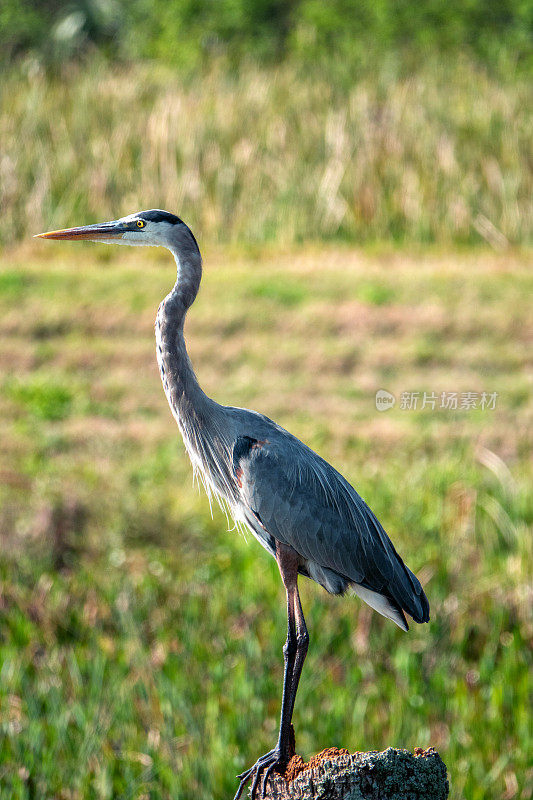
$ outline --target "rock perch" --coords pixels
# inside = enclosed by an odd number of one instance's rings
[[[298,754],[292,757],[283,776],[273,771],[267,785],[265,796],[266,800],[447,800],[449,789],[446,766],[433,748],[426,749],[416,748],[414,754],[408,751],[389,748],[383,752],[350,753],[346,750],[331,748],[316,755],[306,764]]]

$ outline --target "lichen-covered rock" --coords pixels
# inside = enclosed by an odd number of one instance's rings
[[[297,755],[290,761],[284,776],[273,772],[268,782],[265,797],[271,800],[351,800],[447,800],[449,789],[446,767],[435,749],[424,750],[417,748],[413,754],[408,751],[389,748],[383,752],[351,753],[335,748],[330,748],[315,756],[307,764]]]

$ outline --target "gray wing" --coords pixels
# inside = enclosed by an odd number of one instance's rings
[[[276,428],[271,439],[259,440],[244,436],[236,440],[233,453],[233,462],[243,502],[266,531],[277,540],[292,547],[309,562],[332,571],[344,579],[343,589],[348,582],[385,596],[398,611],[405,610],[417,622],[429,621],[429,605],[419,581],[403,562],[377,518],[351,485],[332,467],[296,438]]]

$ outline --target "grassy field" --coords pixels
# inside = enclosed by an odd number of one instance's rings
[[[406,76],[391,56],[369,75],[344,75],[285,66],[266,70],[248,63],[233,71],[214,62],[210,69],[187,80],[171,69],[146,64],[112,68],[91,62],[80,68],[71,65],[54,81],[34,64],[5,73],[0,91],[0,205],[2,212],[0,243],[12,243],[41,229],[116,217],[139,208],[189,209],[189,223],[211,243],[272,242],[283,245],[334,238],[362,242],[488,243],[496,248],[531,243],[533,226],[532,131],[530,122],[531,82],[513,72],[506,81],[461,58],[428,59],[415,75]]]
[[[173,282],[173,267],[166,252],[36,243],[4,253],[0,274],[1,393],[0,642],[0,799],[174,798],[197,800],[232,797],[235,775],[273,744],[278,723],[285,617],[282,587],[275,564],[251,537],[246,542],[192,485],[191,470],[161,388],[154,355],[153,321],[158,303]],[[253,406],[288,427],[341,469],[376,511],[405,559],[421,578],[432,605],[432,621],[405,634],[355,599],[334,599],[303,579],[301,590],[312,641],[294,714],[298,749],[305,757],[331,744],[360,750],[436,745],[449,767],[453,800],[532,798],[530,706],[532,537],[531,454],[531,273],[526,254],[457,253],[453,255],[365,252],[338,246],[269,251],[213,250],[207,253],[204,285],[186,327],[190,351],[203,387],[223,403]],[[402,410],[399,396],[404,392],[498,392],[494,410]],[[390,412],[376,412],[374,394],[380,387],[395,393],[398,403]]]

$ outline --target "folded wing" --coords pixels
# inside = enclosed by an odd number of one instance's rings
[[[331,591],[343,591],[349,584],[368,603],[403,627],[407,627],[403,611],[407,612],[416,622],[427,622],[429,618],[429,604],[419,581],[403,562],[383,528],[369,507],[350,484],[323,459],[290,434],[280,435],[277,428],[274,437],[261,441],[245,436],[238,439],[234,448],[234,467],[240,488],[242,500],[265,530],[277,540],[294,548],[309,564],[309,574],[321,583],[320,574],[338,576],[337,588],[324,584]]]

